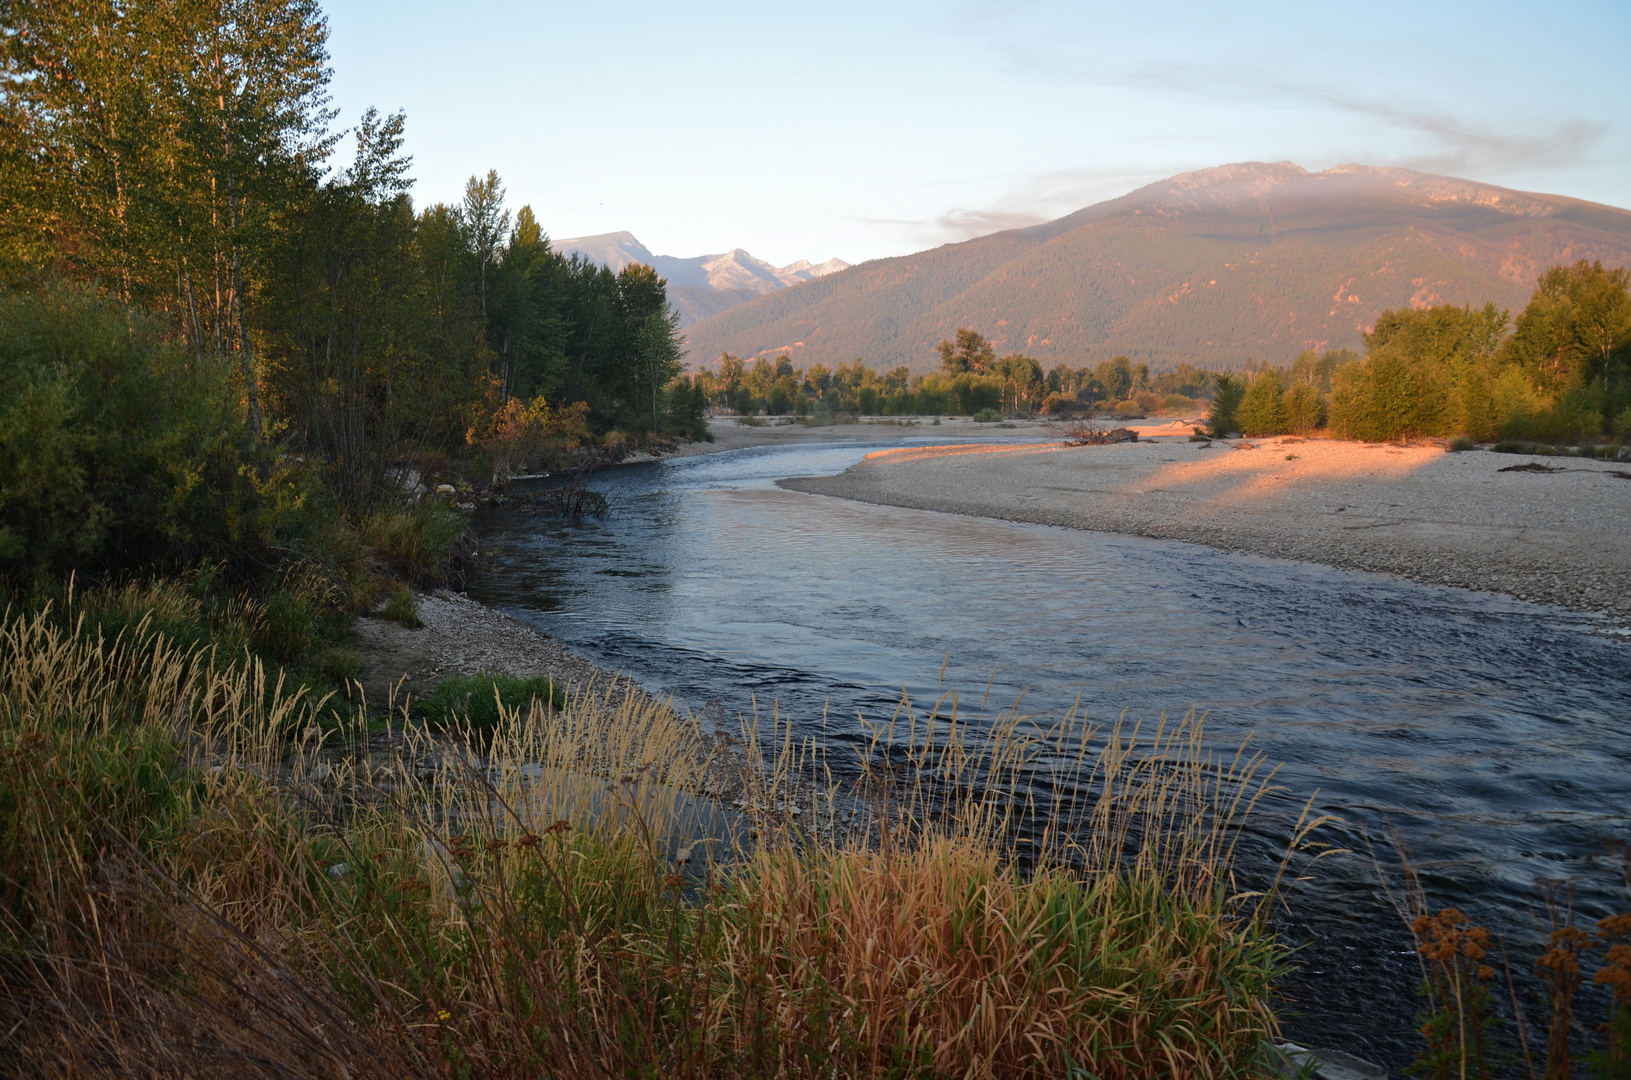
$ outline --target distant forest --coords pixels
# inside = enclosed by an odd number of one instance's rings
[[[1064,415],[1101,409],[1126,416],[1210,410],[1209,430],[1259,435],[1328,430],[1341,436],[1379,441],[1415,435],[1485,439],[1514,438],[1556,443],[1631,442],[1631,272],[1582,261],[1548,269],[1517,319],[1493,306],[1403,308],[1384,312],[1366,336],[1364,356],[1345,349],[1302,353],[1289,365],[1209,372],[1187,363],[1160,373],[1123,355],[1081,368],[1059,363],[1045,373],[1037,360],[1017,353],[999,357],[984,336],[966,327],[938,346],[941,370],[913,377],[904,365],[881,373],[859,360],[794,369],[789,354],[749,363],[728,353],[693,379],[696,398],[739,413],[808,414],[816,413]]]
[[[1121,356],[1077,369],[1061,363],[1045,373],[1035,359],[1016,353],[998,358],[991,344],[979,333],[961,328],[954,339],[940,344],[941,370],[914,377],[904,365],[879,373],[860,359],[831,367],[817,362],[808,369],[793,368],[790,355],[756,359],[751,365],[728,353],[721,357],[716,369],[705,369],[694,377],[696,395],[711,406],[740,413],[910,415],[974,414],[989,411],[1006,415],[1059,414],[1104,408],[1119,411],[1193,411],[1209,398],[1217,376],[1187,364],[1171,371],[1152,373],[1149,365]]]

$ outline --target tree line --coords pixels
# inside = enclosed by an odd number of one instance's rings
[[[1550,268],[1538,279],[1536,291],[1517,318],[1489,303],[1481,308],[1445,306],[1385,311],[1366,335],[1364,357],[1303,355],[1289,370],[1266,369],[1251,375],[1218,376],[1209,428],[1215,435],[1236,431],[1249,435],[1303,433],[1325,427],[1338,436],[1376,442],[1414,436],[1461,437],[1477,441],[1512,439],[1577,445],[1631,441],[1631,271],[1583,260]]]
[[[315,0],[229,0],[208,4],[109,1],[7,0],[0,4],[0,280],[10,300],[61,308],[63,289],[125,308],[137,345],[183,356],[195,369],[219,369],[250,447],[312,464],[329,496],[356,513],[399,495],[399,474],[413,462],[511,451],[483,443],[514,427],[497,420],[518,401],[561,436],[698,430],[699,416],[685,392],[671,393],[683,354],[665,283],[647,266],[616,272],[555,252],[530,205],[511,212],[497,173],[471,177],[460,203],[414,204],[404,116],[369,110],[349,132],[335,126],[325,17]],[[69,325],[104,326],[87,308]],[[7,372],[14,385],[27,378],[18,359]],[[353,148],[349,166],[334,165],[345,142]]]
[[[742,414],[802,415],[821,414],[902,415],[974,414],[988,411],[1007,415],[1058,414],[1099,407],[1118,409],[1196,408],[1198,400],[1208,397],[1217,376],[1186,363],[1174,370],[1153,373],[1147,363],[1133,363],[1124,355],[1077,369],[1061,363],[1045,373],[1036,359],[1015,352],[999,358],[990,342],[973,329],[963,328],[937,346],[941,370],[913,376],[905,365],[880,373],[860,359],[830,367],[820,362],[807,369],[794,368],[790,354],[755,358],[751,364],[727,351],[714,367],[692,376],[693,394],[706,406]]]

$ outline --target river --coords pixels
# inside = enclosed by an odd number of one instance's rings
[[[904,690],[921,701],[954,687],[966,702],[1009,705],[1023,693],[1027,713],[1054,716],[1078,701],[1097,719],[1207,711],[1209,741],[1231,747],[1247,736],[1276,763],[1289,792],[1345,819],[1327,838],[1356,852],[1323,860],[1292,896],[1282,931],[1303,948],[1286,1011],[1291,1035],[1399,1067],[1414,1053],[1415,966],[1405,929],[1377,885],[1366,843],[1390,857],[1390,827],[1406,839],[1436,905],[1455,904],[1526,948],[1538,939],[1535,880],[1574,879],[1577,910],[1593,919],[1617,900],[1610,871],[1591,862],[1609,839],[1631,839],[1631,643],[1596,618],[1495,596],[1173,542],[854,503],[780,490],[777,477],[838,473],[878,444],[828,443],[746,449],[608,470],[593,478],[612,506],[607,518],[570,524],[492,508],[478,514],[477,529],[492,550],[469,592],[689,708],[734,714],[775,703],[807,732],[837,743],[859,739],[858,714],[886,720]]]

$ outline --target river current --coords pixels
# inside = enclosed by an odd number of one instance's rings
[[[1405,927],[1378,885],[1367,845],[1390,862],[1394,831],[1407,843],[1435,907],[1453,903],[1503,934],[1527,956],[1542,933],[1535,881],[1571,880],[1577,910],[1589,921],[1620,900],[1601,857],[1605,840],[1631,840],[1631,642],[1598,619],[1513,599],[1173,542],[862,504],[784,491],[776,478],[841,472],[879,444],[830,443],[746,449],[609,470],[593,478],[612,506],[607,518],[570,524],[492,508],[476,524],[491,551],[469,592],[686,707],[734,715],[774,703],[802,732],[827,738],[831,758],[862,735],[857,713],[886,722],[905,690],[921,703],[956,688],[967,713],[1024,702],[1024,711],[1046,719],[1080,702],[1094,720],[1206,711],[1209,742],[1231,748],[1246,736],[1275,763],[1293,804],[1315,795],[1318,810],[1344,818],[1325,838],[1354,852],[1322,860],[1290,897],[1282,932],[1303,947],[1285,1011],[1292,1036],[1397,1066],[1413,1054],[1416,966]]]

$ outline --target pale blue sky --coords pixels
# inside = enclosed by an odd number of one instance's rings
[[[530,3],[472,0],[457,4],[328,0],[336,103],[348,124],[368,105],[406,110],[418,201],[455,200],[469,174],[498,168],[514,206],[530,202],[549,233],[563,238],[628,228],[656,253],[688,256],[742,247],[779,265],[800,258],[863,261],[1059,215],[1175,173],[1243,160],[1290,160],[1312,170],[1348,161],[1412,167],[1631,208],[1631,3],[1156,4],[891,2],[757,3]]]

